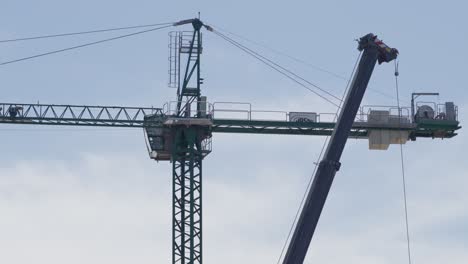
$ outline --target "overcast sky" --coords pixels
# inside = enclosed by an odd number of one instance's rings
[[[3,154],[0,161],[0,263],[16,264],[109,263],[171,263],[171,164],[150,160],[147,154],[142,131],[138,129],[74,128],[1,125],[0,140]],[[199,10],[205,22],[228,30],[343,76],[349,76],[358,54],[355,39],[373,31],[390,46],[400,50],[400,91],[402,104],[408,105],[411,92],[441,92],[439,97],[426,99],[437,102],[454,101],[459,107],[459,117],[462,125],[468,120],[465,115],[468,102],[466,87],[468,33],[465,1],[196,1],[65,1],[53,0],[33,1],[3,0],[0,9],[0,39],[173,21],[194,17]],[[213,138],[213,153],[204,160],[204,263],[276,263],[323,141],[323,137],[217,134]],[[187,27],[156,32],[73,51],[0,67],[0,102],[145,106],[160,106],[175,98],[175,90],[167,88],[167,32]],[[382,264],[406,263],[406,243],[399,148],[392,145],[388,151],[369,151],[367,140],[350,140],[343,155],[342,168],[337,175],[305,263],[343,263]],[[419,139],[405,145],[409,219],[414,263],[437,264],[444,262],[454,264],[468,264],[468,177],[466,161],[467,139],[462,129],[458,137],[444,140]],[[202,93],[212,102],[223,101],[251,102],[257,110],[332,112],[334,108],[313,94],[242,53],[208,31],[204,34],[203,75],[205,82]],[[110,37],[123,33],[113,33],[35,41],[0,44],[0,62]],[[362,105],[396,105],[393,64],[377,66]],[[335,94],[342,94],[346,81],[251,44],[245,43]]]

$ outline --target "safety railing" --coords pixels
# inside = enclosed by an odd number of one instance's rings
[[[212,150],[212,139],[213,138],[209,137],[201,141],[201,148],[204,156],[209,154]]]
[[[184,111],[180,116],[185,117],[192,117],[190,118],[201,117],[213,119],[213,104],[206,102],[195,102],[187,103],[187,101],[171,101],[164,104],[162,109],[162,113],[168,116],[175,116],[179,115],[179,104],[181,107],[187,104],[187,106]],[[198,108],[197,104],[200,104]]]
[[[266,110],[253,110],[251,103],[239,102],[214,102],[213,105],[213,118],[218,119],[244,120],[269,121],[289,121],[289,112],[284,111]]]
[[[458,121],[458,107],[450,102],[443,104],[432,102],[424,101],[420,101],[415,103],[415,118],[424,119],[448,120]],[[447,109],[447,104],[451,104],[451,110]]]
[[[371,105],[366,105],[361,107],[356,117],[355,121],[360,122],[368,122],[371,111],[374,111],[373,117],[379,116],[377,111],[388,111],[388,113],[384,113],[381,115],[387,116],[391,119],[396,120],[400,119],[399,123],[400,122],[405,123],[411,123],[411,107],[402,107],[398,108],[397,106],[391,106]]]
[[[247,120],[251,120],[252,106],[250,103],[238,102],[215,102],[212,104],[213,108],[213,118],[224,119]]]
[[[213,105],[213,118],[218,119],[244,120],[253,121],[293,121],[292,115],[303,114],[308,114],[314,116],[315,120],[309,120],[309,122],[336,122],[338,115],[337,113],[326,113],[304,112],[289,112],[281,111],[259,110],[253,110],[251,103],[237,102],[215,102]],[[405,123],[410,122],[411,112],[411,108],[407,107],[386,106],[368,105],[360,108],[355,121],[360,122],[367,122],[370,112],[374,110],[387,111],[389,112],[385,115],[391,118],[399,118]],[[374,111],[374,117],[376,114]]]
[[[181,53],[189,53],[191,45],[192,45],[194,31],[179,31],[180,42],[180,46],[179,47]],[[194,43],[192,51],[194,54],[198,52],[198,48],[200,48],[200,52],[204,51],[202,47],[198,47],[198,39],[195,38],[195,43]]]
[[[444,119],[444,116],[446,119],[447,111],[448,113],[446,106],[448,105],[444,104],[437,104],[437,116],[440,119]],[[454,120],[457,121],[458,121],[458,106],[454,105],[453,104],[454,110]]]
[[[179,31],[173,31],[169,33],[169,54],[168,58],[169,66],[169,71],[168,69],[169,76],[168,87],[173,88],[178,88],[180,84],[180,53],[181,39]]]
[[[336,113],[321,113],[317,114],[317,122],[335,122],[337,120],[338,116],[338,114]]]

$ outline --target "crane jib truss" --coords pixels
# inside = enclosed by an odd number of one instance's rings
[[[0,123],[7,124],[40,125],[111,127],[140,128],[151,127],[164,127],[164,120],[170,117],[162,108],[142,107],[105,106],[77,105],[39,104],[11,103],[0,103]],[[335,122],[300,122],[269,120],[216,119],[215,117],[210,131],[217,133],[267,134],[286,135],[311,135],[324,136],[331,135],[335,126]],[[459,122],[454,122],[445,121],[413,123],[397,128],[386,126],[382,124],[371,124],[355,121],[351,130],[350,137],[359,138],[367,138],[369,129],[387,129],[406,130],[411,132],[411,136],[415,138],[430,138],[435,137],[435,131],[445,131],[443,138],[450,138],[457,135],[455,131],[460,128]],[[159,119],[145,119],[145,116],[159,116]]]

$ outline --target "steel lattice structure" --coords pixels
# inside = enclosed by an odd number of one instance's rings
[[[196,144],[197,140],[197,133],[196,129],[186,128],[179,128],[176,132],[179,141],[175,147],[172,163],[173,173],[173,253],[174,263],[202,263],[202,164],[203,154],[200,145]]]
[[[165,127],[164,121],[174,116],[161,108],[140,107],[106,106],[38,104],[13,103],[0,103],[0,123],[9,124],[69,126],[125,127],[130,128],[147,128],[156,127],[161,128]],[[270,134],[279,135],[310,135],[325,136],[332,134],[335,122],[301,122],[272,120],[232,119],[219,119],[213,118],[210,130],[214,133]],[[367,138],[369,130],[381,129],[392,130],[402,130],[409,131],[412,138],[430,138],[434,137],[449,138],[456,136],[456,132],[460,127],[458,121],[422,120],[416,123],[403,124],[399,127],[355,121],[349,137],[358,138]]]

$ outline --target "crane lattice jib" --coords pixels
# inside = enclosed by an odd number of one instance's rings
[[[170,116],[161,108],[143,107],[104,106],[82,105],[34,104],[16,103],[0,103],[0,123],[7,124],[38,125],[112,127],[136,128],[165,127],[164,123]],[[211,131],[215,133],[267,134],[286,135],[306,135],[327,136],[331,135],[335,126],[335,122],[297,122],[282,120],[229,119],[214,119],[212,121]],[[367,138],[369,130],[382,129],[410,131],[411,138],[426,138],[439,137],[450,138],[456,135],[456,131],[460,128],[458,121],[440,120],[426,120],[422,122],[393,127],[383,124],[372,124],[356,121],[353,125],[350,136],[356,138]]]

